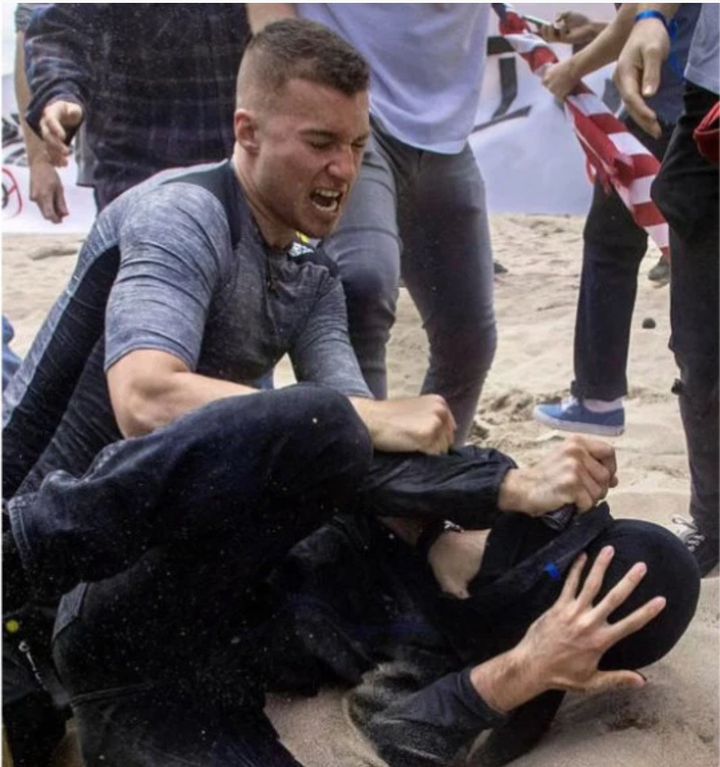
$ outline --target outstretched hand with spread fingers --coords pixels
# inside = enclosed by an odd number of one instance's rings
[[[598,665],[604,654],[615,644],[644,627],[664,609],[667,600],[660,596],[653,598],[620,620],[610,623],[609,618],[629,597],[646,574],[647,568],[644,563],[636,563],[614,587],[598,602],[594,604],[601,590],[606,572],[614,555],[613,547],[607,546],[600,551],[581,586],[581,575],[588,556],[583,555],[577,559],[570,570],[562,592],[554,605],[534,622],[517,648],[527,657],[527,662],[533,666],[544,689],[553,689],[595,692],[621,687],[638,688],[644,686],[645,678],[635,670],[599,670]]]

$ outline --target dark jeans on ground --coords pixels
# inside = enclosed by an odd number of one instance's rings
[[[399,515],[436,510],[438,493],[454,500],[453,517],[488,525],[495,516],[496,487],[513,461],[495,451],[466,448],[466,453],[440,457],[418,455],[374,456],[367,431],[344,396],[322,387],[300,386],[217,401],[145,437],[120,441],[104,448],[82,478],[58,470],[47,475],[38,491],[14,496],[8,504],[13,531],[32,579],[50,596],[88,580],[64,599],[57,623],[60,670],[72,696],[91,695],[114,689],[138,691],[142,699],[152,694],[144,687],[170,684],[181,713],[202,690],[208,711],[222,709],[227,698],[236,706],[258,707],[250,668],[254,663],[241,652],[251,646],[253,656],[262,656],[263,645],[251,627],[265,623],[271,603],[258,595],[257,582],[281,560],[287,551],[341,508],[355,506],[361,480],[365,503],[371,507],[380,493],[390,514]],[[427,475],[437,485],[426,493],[413,480]],[[121,728],[116,742],[125,750],[132,741]],[[124,750],[117,758],[117,764],[134,763]],[[81,672],[67,671],[78,662]],[[141,750],[154,745],[145,738]]]
[[[610,401],[626,395],[628,390],[626,374],[632,317],[636,297],[638,269],[647,249],[647,233],[636,224],[627,208],[615,191],[607,193],[598,180],[594,188],[593,198],[584,229],[583,259],[574,338],[574,379],[570,392],[578,399],[595,399]],[[663,126],[662,138],[655,140],[628,117],[624,120],[630,132],[661,160],[667,148],[672,132],[672,126]]]
[[[44,583],[62,589],[81,579],[87,579],[63,598],[55,630],[55,661],[72,698],[88,765],[274,765],[294,764],[261,712],[263,664],[278,646],[272,630],[276,602],[263,580],[292,547],[341,508],[354,507],[379,515],[434,514],[489,528],[497,518],[497,487],[512,461],[498,452],[467,448],[449,456],[373,455],[369,435],[345,397],[321,387],[303,386],[227,399],[210,404],[145,437],[122,441],[103,450],[87,474],[78,479],[59,471],[48,476],[37,493],[13,498],[9,505],[12,523],[30,571]],[[641,528],[638,537],[663,557],[683,562]],[[484,704],[474,700],[478,729],[486,725]],[[570,563],[572,551],[554,558],[559,572]],[[567,533],[578,547],[586,539],[574,527]],[[682,633],[686,622],[678,619],[674,630]],[[686,581],[666,567],[678,584]],[[523,573],[512,582],[527,583]]]
[[[718,99],[717,95],[688,83],[685,95],[685,110],[678,123],[660,173],[653,185],[652,196],[667,219],[671,229],[671,347],[680,370],[680,381],[677,387],[681,414],[686,437],[691,477],[691,514],[700,531],[717,540],[719,530],[718,477],[719,465],[718,396],[718,267],[719,255],[718,168],[699,154],[692,135],[700,121]]]
[[[269,621],[272,605],[257,584],[293,545],[354,499],[356,488],[368,470],[373,452],[369,436],[346,397],[321,387],[297,386],[288,389],[217,401],[146,437],[120,442],[104,450],[86,476],[78,480],[57,473],[51,476],[52,497],[44,508],[46,528],[22,526],[31,518],[17,509],[45,495],[15,498],[10,507],[35,548],[47,538],[56,541],[49,560],[57,559],[56,575],[60,581],[79,573],[97,582],[80,584],[62,600],[56,625],[55,655],[58,671],[70,691],[87,765],[293,765],[297,763],[280,744],[272,726],[263,718],[261,696],[251,669],[262,660],[264,645],[255,627]],[[44,576],[52,576],[50,567],[41,569]]]

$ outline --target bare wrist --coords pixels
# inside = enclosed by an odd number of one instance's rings
[[[428,561],[431,550],[441,537],[464,532],[462,528],[449,520],[441,519],[431,521],[425,525],[419,534],[416,540],[415,545],[416,552],[424,561]]]
[[[521,645],[520,645],[473,668],[470,674],[470,681],[475,691],[489,707],[500,713],[505,714],[544,692],[548,689],[533,670],[532,658],[526,657]]]
[[[515,468],[507,471],[499,487],[497,504],[499,511],[506,512],[519,511],[523,509],[523,499],[524,495],[523,490],[522,469]]]
[[[585,54],[586,49],[580,51],[567,60],[567,76],[576,85],[580,82],[582,78],[591,73],[597,68],[592,60],[592,57]]]
[[[44,150],[42,152],[31,156],[28,152],[28,166],[31,170],[40,167],[54,167],[47,156]]]

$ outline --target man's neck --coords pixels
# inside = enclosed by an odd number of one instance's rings
[[[241,187],[255,223],[264,241],[269,247],[283,250],[287,250],[292,244],[295,238],[295,232],[292,228],[279,225],[267,211],[260,201],[259,196],[255,194],[253,186],[248,177],[243,166],[235,152],[231,159],[231,161],[236,177]]]

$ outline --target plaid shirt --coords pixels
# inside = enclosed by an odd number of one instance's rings
[[[163,169],[225,159],[231,155],[234,143],[233,118],[237,70],[249,33],[244,4],[160,3],[115,4],[105,3],[57,3],[35,13],[26,32],[26,63],[32,98],[27,115],[28,122],[37,133],[44,106],[58,99],[79,103],[84,109],[87,140],[97,159],[93,182],[102,207],[127,189]]]

